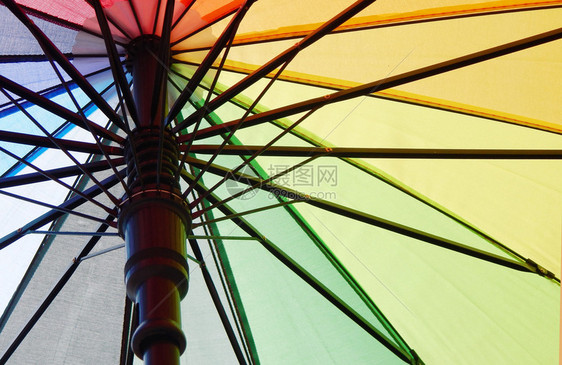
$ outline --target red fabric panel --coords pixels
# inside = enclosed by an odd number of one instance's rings
[[[92,7],[84,0],[51,0],[47,1],[43,0],[15,0],[20,4],[33,9],[37,10],[41,12],[76,24],[83,25],[86,19],[96,16]]]

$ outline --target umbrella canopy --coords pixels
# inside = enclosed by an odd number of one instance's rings
[[[0,42],[0,192],[2,201],[0,354],[7,363],[133,363],[133,350],[148,363],[162,363],[169,353],[182,352],[181,363],[346,364],[557,364],[559,345],[562,172],[562,84],[561,1],[248,1],[2,0]]]

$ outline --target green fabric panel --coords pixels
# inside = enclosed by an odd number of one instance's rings
[[[284,206],[285,209],[297,223],[301,228],[338,271],[355,291],[388,332],[392,337],[395,342],[411,356],[413,356],[408,345],[404,341],[400,334],[396,332],[392,325],[357,281],[345,267],[334,253],[326,244],[302,216],[297,209],[297,205],[290,204]],[[271,174],[266,173],[259,164],[252,160],[252,167],[262,179],[267,179],[275,173],[270,171]],[[277,201],[284,202],[290,201],[289,199],[280,197]]]
[[[261,362],[265,364],[339,364],[344,363],[367,364],[404,364],[400,360],[350,320],[332,305],[286,268],[256,242],[225,242],[226,251],[235,273],[235,280],[240,291],[256,343]],[[230,230],[229,226],[221,230]]]

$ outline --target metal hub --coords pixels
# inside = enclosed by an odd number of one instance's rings
[[[179,157],[179,151],[176,139],[167,129],[161,132],[159,128],[151,127],[145,127],[134,130],[128,139],[125,146],[125,156],[127,163],[127,183],[130,189],[134,192],[154,188],[167,191],[181,195],[175,173],[177,169]]]

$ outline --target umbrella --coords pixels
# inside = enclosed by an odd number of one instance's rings
[[[0,73],[2,234],[1,241],[3,312],[0,322],[0,363],[133,363],[133,353],[151,363],[188,363],[553,364],[558,358],[560,299],[561,166],[560,43],[561,1],[356,1],[109,1],[81,0],[63,1],[3,0]]]

